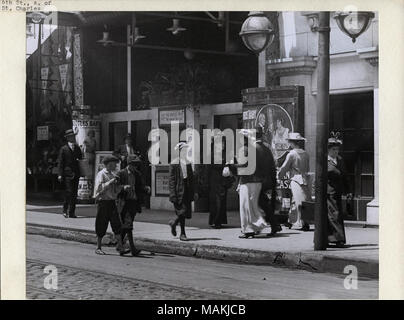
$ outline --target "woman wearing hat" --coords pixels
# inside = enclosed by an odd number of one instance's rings
[[[289,216],[289,221],[294,229],[299,229],[307,232],[310,229],[309,224],[302,219],[301,214],[302,201],[309,201],[310,195],[308,184],[309,158],[308,154],[304,149],[304,142],[306,139],[296,132],[291,132],[287,139],[292,149],[288,154],[278,174],[281,179],[289,172],[290,182],[290,186],[292,193],[292,204]]]
[[[348,192],[349,188],[349,184],[347,183],[343,161],[339,154],[340,148],[342,144],[342,140],[339,139],[339,133],[334,134],[333,131],[328,141],[328,172],[327,195],[328,217],[328,242],[333,243],[338,247],[343,247],[346,242],[341,199],[342,194],[347,194],[348,197],[352,197],[352,194]]]

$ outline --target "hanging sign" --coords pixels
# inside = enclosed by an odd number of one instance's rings
[[[44,141],[49,140],[49,126],[38,126],[37,129],[37,140],[40,141]]]
[[[47,85],[49,73],[49,67],[45,67],[41,68],[41,86],[43,90],[47,89]]]
[[[59,65],[60,80],[61,82],[62,91],[65,91],[66,89],[67,80],[68,64],[61,64],[63,65]]]

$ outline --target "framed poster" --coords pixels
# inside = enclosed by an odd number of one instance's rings
[[[268,104],[260,108],[255,119],[254,127],[256,128],[261,127],[263,131],[263,142],[273,153],[275,160],[282,158],[289,149],[289,144],[287,139],[290,132],[294,132],[294,128],[292,120],[288,112],[284,108],[277,104]]]
[[[168,197],[169,195],[169,169],[168,165],[163,167],[156,167],[155,176],[155,195],[158,196]]]
[[[94,179],[93,184],[95,187],[95,180],[97,173],[103,169],[104,169],[103,160],[106,156],[113,155],[113,152],[111,151],[96,151],[95,157],[94,174]],[[115,170],[116,172],[120,170],[121,168],[121,162],[118,162]],[[95,195],[95,191],[94,189],[93,196],[94,197]]]

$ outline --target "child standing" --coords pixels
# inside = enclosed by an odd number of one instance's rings
[[[97,204],[97,214],[95,224],[95,228],[97,236],[97,248],[95,252],[96,254],[105,255],[105,252],[101,249],[102,239],[105,236],[109,222],[117,240],[117,249],[121,254],[123,251],[121,232],[121,223],[119,218],[115,201],[116,201],[118,193],[120,192],[121,188],[119,184],[119,178],[114,173],[116,166],[119,161],[115,156],[106,156],[103,161],[105,168],[98,172],[95,182],[95,197]]]

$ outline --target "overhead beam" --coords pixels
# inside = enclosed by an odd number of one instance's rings
[[[143,15],[155,16],[169,18],[176,18],[186,20],[202,21],[214,23],[217,23],[217,20],[215,20],[207,18],[196,17],[183,15],[179,14],[162,13],[154,12],[138,12],[138,14]],[[229,23],[232,24],[240,25],[244,22],[243,21],[239,21],[229,20]]]

